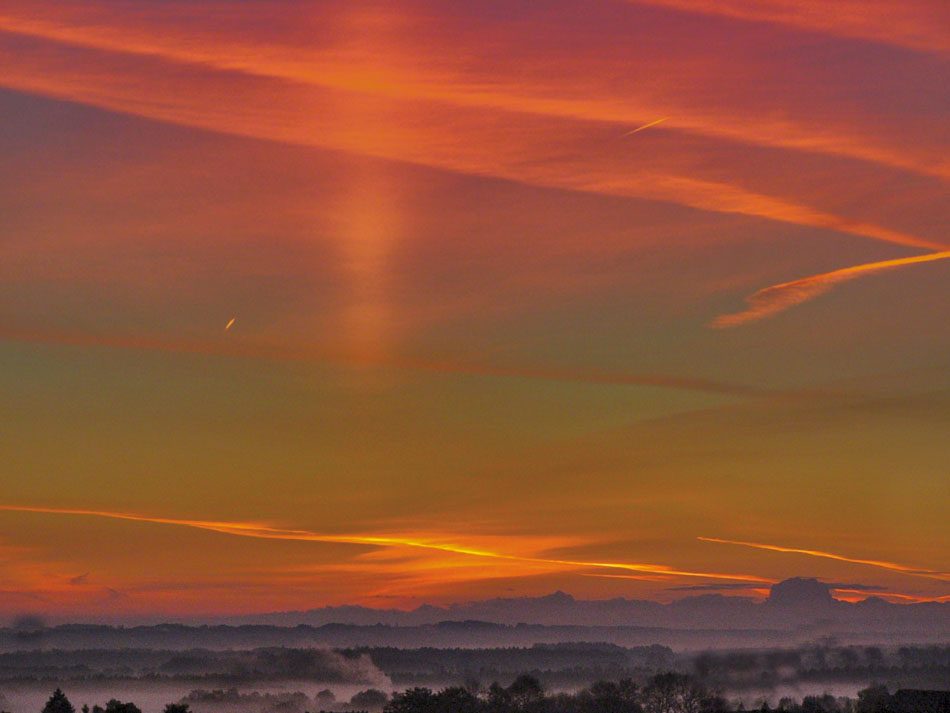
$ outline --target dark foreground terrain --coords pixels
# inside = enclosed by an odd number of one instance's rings
[[[861,713],[903,711],[904,691],[950,690],[950,646],[843,646],[825,641],[803,646],[678,652],[664,646],[625,647],[601,643],[569,643],[497,648],[435,648],[356,647],[344,648],[163,649],[159,648],[85,649],[36,648],[0,654],[0,709],[14,713],[38,713],[54,688],[62,688],[78,708],[99,706],[109,713],[136,713],[107,707],[111,699],[130,700],[147,713],[157,713],[170,703],[188,705],[193,713],[294,713],[390,709],[391,713],[412,713],[414,709],[450,713],[497,713],[543,711],[573,713],[654,713],[773,708],[829,713],[859,712],[860,691],[877,690],[875,712],[863,707]],[[661,711],[651,702],[663,685],[674,686],[682,697],[689,692],[689,702]],[[525,708],[528,682],[534,707]],[[880,693],[884,688],[898,696],[894,700]]]

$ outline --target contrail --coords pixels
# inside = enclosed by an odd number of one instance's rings
[[[793,548],[751,542],[699,536],[698,540],[706,542],[734,545],[784,553],[798,554],[875,567],[909,575],[925,577],[945,581],[950,581],[950,573],[942,572],[935,570],[912,567],[892,562],[866,559],[852,558],[823,551]]]
[[[795,0],[719,0],[713,4],[706,0],[627,0],[639,4],[647,4],[699,14],[716,15],[755,22],[767,22],[827,34],[832,37],[857,38],[905,48],[942,54],[950,53],[950,46],[945,27],[940,23],[928,22],[926,12],[914,12],[913,5],[900,2],[869,3],[864,0],[838,0],[824,12]]]
[[[126,17],[109,8],[109,22],[104,21],[105,13],[96,14],[96,22],[75,18],[69,13],[55,17],[37,18],[31,5],[26,8],[5,8],[0,17],[0,31],[98,51],[123,53],[206,67],[214,70],[236,72],[252,77],[274,78],[307,86],[342,89],[356,89],[389,97],[444,101],[460,106],[511,110],[539,115],[613,122],[630,122],[628,112],[612,108],[611,102],[552,100],[511,89],[495,92],[473,91],[465,87],[437,81],[425,74],[392,77],[386,82],[370,82],[351,66],[328,61],[318,56],[299,57],[289,48],[276,43],[263,46],[264,52],[256,51],[257,45],[247,46],[211,39],[196,46],[187,33],[163,35],[144,32]],[[864,146],[852,136],[839,136],[833,133],[825,140],[808,141],[815,127],[804,127],[801,133],[788,134],[781,125],[764,132],[746,122],[712,120],[701,112],[692,112],[684,105],[677,116],[677,128],[701,135],[740,140],[766,146],[777,145],[796,150],[805,146],[810,150],[854,157],[902,169],[947,178],[947,171],[879,146]],[[642,0],[656,4],[700,1],[696,0]],[[634,115],[640,115],[651,109],[640,105]],[[828,27],[838,27],[840,18],[836,16]],[[142,102],[136,100],[137,109],[131,112],[142,111]],[[386,60],[370,55],[382,63]]]
[[[224,329],[224,331],[228,331],[232,327],[236,320],[236,318],[231,318],[226,325]]]
[[[663,565],[568,560],[507,554],[470,546],[448,543],[434,539],[393,535],[374,536],[353,534],[337,535],[324,534],[306,530],[277,528],[264,523],[196,520],[156,517],[127,513],[81,509],[53,508],[10,505],[0,505],[0,511],[61,515],[87,516],[156,524],[186,527],[236,536],[263,539],[366,545],[385,547],[406,547],[515,562],[555,565],[572,569],[582,568],[622,570],[682,577],[736,581],[771,582],[753,575],[738,575],[680,570]]]
[[[761,290],[746,298],[748,308],[743,312],[718,316],[709,324],[714,328],[724,328],[733,327],[767,318],[822,295],[840,283],[887,270],[950,258],[950,250],[911,257],[895,259],[860,265],[808,277],[768,287]]]
[[[669,117],[664,117],[638,127],[621,135],[624,137],[629,136],[661,123],[667,121]]]
[[[437,121],[425,111],[420,120],[394,124],[380,117],[393,95],[377,88],[369,92],[363,84],[313,85],[296,80],[274,83],[275,96],[267,101],[256,91],[240,91],[240,82],[255,87],[274,78],[269,74],[221,67],[203,62],[194,66],[195,75],[159,66],[153,69],[168,80],[150,85],[135,62],[113,62],[95,52],[81,68],[67,51],[72,44],[19,28],[27,35],[53,44],[50,52],[11,54],[0,77],[0,85],[11,89],[93,106],[108,110],[220,133],[395,160],[469,175],[490,176],[546,188],[671,202],[713,212],[744,215],[829,230],[931,250],[943,250],[949,247],[883,227],[838,216],[779,198],[751,191],[741,185],[689,178],[680,167],[674,175],[652,174],[643,166],[634,172],[618,171],[611,160],[595,161],[579,171],[574,160],[566,160],[543,138],[552,116],[572,119],[574,130],[585,134],[605,122],[627,126],[632,119],[620,113],[587,117],[561,113],[538,113],[504,102],[497,104],[466,103],[452,90],[444,97],[408,92],[397,95],[407,111],[421,102],[436,100],[447,118]],[[360,139],[336,113],[299,112],[299,108],[327,92],[358,91],[379,111],[366,110],[365,129],[359,136],[381,136],[395,130],[402,138],[398,141]],[[88,45],[90,49],[130,53],[157,63],[190,61],[159,53],[111,46],[123,33],[115,32],[106,43]],[[213,73],[228,71],[228,92],[212,101],[202,87],[215,76],[198,72]],[[777,144],[771,138],[758,144],[795,151],[806,150],[813,126],[801,135]],[[920,173],[919,161],[887,162],[877,149],[862,158]],[[676,113],[676,128],[700,133],[707,120]],[[835,155],[856,142],[846,137],[821,143]],[[500,123],[485,112],[469,110],[474,106],[505,114],[518,111],[518,116]],[[728,133],[724,137],[757,144],[749,136],[754,127],[745,126],[738,134]],[[17,32],[16,26],[7,29],[0,13],[0,32]],[[522,129],[514,133],[498,128],[509,123]],[[934,174],[945,180],[950,172],[941,168]],[[456,134],[470,135],[471,141],[457,141]],[[307,76],[323,75],[310,67]],[[239,97],[241,110],[232,108]]]

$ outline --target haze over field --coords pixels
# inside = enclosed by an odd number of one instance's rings
[[[820,579],[842,603],[827,605],[856,634],[883,620],[898,634],[939,636],[950,602],[950,8],[946,0],[405,0],[3,0],[0,11],[0,619],[38,616],[45,622],[300,622],[284,612],[383,617],[414,627],[465,617],[517,625],[521,599],[562,592],[579,600],[548,610],[540,624],[675,627],[695,628],[712,615],[736,629],[771,628],[769,588],[792,576]]]

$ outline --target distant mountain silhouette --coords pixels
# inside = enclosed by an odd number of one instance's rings
[[[318,647],[389,646],[407,648],[428,646],[473,648],[547,645],[568,642],[603,642],[627,647],[659,644],[676,648],[742,648],[806,643],[829,637],[841,643],[864,645],[942,643],[950,639],[950,603],[893,604],[873,595],[857,603],[840,602],[830,595],[835,586],[815,579],[791,578],[773,586],[767,601],[761,602],[745,597],[705,593],[680,599],[669,604],[631,599],[580,600],[560,591],[541,597],[499,598],[440,607],[426,604],[410,611],[353,606],[325,607],[307,610],[157,624],[121,627],[83,624],[43,627],[26,635],[17,626],[0,630],[0,651],[28,648],[249,648],[265,646]],[[847,589],[862,588],[852,583]]]
[[[304,611],[279,612],[222,619],[214,623],[274,625],[281,626],[340,624],[365,626],[382,625],[405,627],[434,625],[443,622],[484,622],[509,625],[522,624],[554,626],[659,627],[671,629],[745,629],[800,630],[819,627],[832,632],[838,630],[895,632],[934,631],[934,626],[950,633],[950,603],[893,604],[873,595],[856,604],[833,599],[831,585],[815,579],[796,577],[774,584],[765,603],[746,597],[707,593],[686,597],[667,604],[651,601],[616,598],[604,600],[581,600],[561,591],[538,597],[496,598],[441,607],[424,605],[410,611],[352,606],[318,608]]]

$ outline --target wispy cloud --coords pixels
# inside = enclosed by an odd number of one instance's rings
[[[343,63],[331,52],[319,53],[301,65],[298,47],[221,45],[222,39],[199,42],[165,17],[165,35],[153,36],[141,18],[95,14],[96,22],[83,22],[83,14],[55,23],[25,11],[0,17],[0,30],[46,39],[51,51],[21,58],[22,50],[12,53],[1,82],[9,87],[188,126],[408,162],[469,175],[487,175],[543,187],[672,202],[704,210],[753,216],[934,250],[946,247],[925,238],[815,208],[789,196],[778,196],[734,182],[703,177],[702,162],[683,154],[679,171],[664,171],[598,156],[589,150],[578,158],[578,143],[596,145],[606,129],[633,124],[671,108],[674,97],[632,99],[610,93],[576,100],[550,99],[570,92],[555,81],[532,86],[502,78],[432,73],[410,57],[365,56],[360,46],[357,59]],[[868,136],[836,134],[821,124],[798,125],[787,117],[774,125],[700,110],[685,100],[672,119],[651,120],[634,131],[662,122],[675,131],[792,151],[845,155],[914,172],[945,177],[950,173],[934,161],[899,155],[899,149],[868,144]],[[497,88],[488,93],[473,88],[487,84]],[[320,111],[300,112],[299,106],[322,107]]]
[[[941,580],[950,581],[950,573],[930,569],[915,567],[887,561],[849,557],[842,555],[824,551],[786,547],[752,542],[699,536],[698,540],[706,542],[732,545],[782,553],[806,555],[807,556],[875,567],[903,574]]]
[[[53,508],[13,505],[0,505],[0,511],[32,513],[50,515],[96,517],[136,522],[185,527],[235,536],[262,539],[364,545],[385,548],[407,548],[533,565],[552,565],[564,569],[598,569],[617,570],[685,578],[717,579],[734,581],[763,582],[771,581],[752,575],[684,570],[656,564],[558,559],[524,554],[512,554],[458,541],[454,537],[444,535],[332,534],[300,529],[285,529],[257,522],[214,521],[157,517],[128,513],[81,509]],[[518,537],[505,538],[498,537],[499,541],[508,541],[509,545],[518,546]],[[560,547],[569,543],[559,542]]]
[[[730,591],[744,591],[752,589],[757,589],[760,585],[744,583],[708,583],[710,584],[690,585],[686,585],[666,588],[666,591],[675,592],[707,592]]]
[[[542,41],[523,61],[543,64],[547,72],[527,77],[498,65],[485,47],[515,58],[528,51],[515,32],[502,33],[467,24],[465,33],[450,24],[431,24],[432,17],[379,18],[373,27],[388,25],[374,43],[324,47],[303,46],[293,41],[290,27],[265,40],[247,31],[230,36],[211,26],[192,26],[195,16],[184,18],[174,12],[157,13],[99,3],[63,4],[39,15],[32,4],[21,2],[8,5],[0,16],[0,31],[42,39],[72,47],[151,58],[165,62],[288,82],[304,87],[358,92],[364,95],[502,112],[510,120],[524,114],[630,126],[668,121],[671,129],[755,144],[847,156],[946,177],[948,168],[906,153],[899,145],[868,136],[864,131],[831,126],[828,116],[823,122],[795,121],[789,115],[773,122],[762,116],[754,122],[721,106],[699,108],[699,97],[681,97],[644,86],[633,94],[597,80],[598,74],[610,76],[634,63],[649,66],[652,58],[618,36],[602,38],[604,43],[621,53],[618,64],[596,48],[578,48],[586,61],[566,60]],[[729,16],[816,17],[811,8],[762,12],[755,3],[736,1]],[[447,45],[466,47],[466,54],[484,61],[431,66],[426,55],[443,54]],[[657,0],[657,4],[720,15],[719,11],[701,0]],[[704,58],[708,71],[737,72],[743,67],[710,56]],[[235,21],[239,27],[267,10],[250,3]],[[149,111],[149,102],[129,98],[126,111]],[[534,27],[538,34],[559,37],[563,27]],[[822,21],[825,30],[841,25],[837,12]],[[355,19],[349,31],[358,37],[367,29]],[[878,24],[893,30],[882,12]],[[393,43],[394,28],[407,35]],[[37,77],[37,89],[53,86]],[[919,23],[937,36],[933,23]],[[491,68],[490,78],[473,68]],[[851,14],[860,19],[856,4]],[[187,121],[184,110],[178,120]]]
[[[923,255],[889,260],[855,266],[804,278],[762,289],[745,299],[749,307],[743,312],[719,316],[710,323],[710,327],[719,328],[733,327],[761,320],[772,316],[822,295],[841,283],[893,269],[950,258],[950,251],[943,251]]]
[[[833,4],[822,5],[800,0],[689,0],[628,0],[635,3],[661,6],[694,13],[720,16],[756,22],[776,23],[832,36],[866,39],[886,44],[942,54],[950,53],[950,27],[942,0],[886,0],[870,3],[863,0],[838,0]]]

